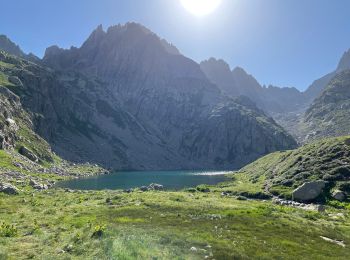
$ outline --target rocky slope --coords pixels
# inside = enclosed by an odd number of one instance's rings
[[[294,88],[283,88],[271,86],[264,87],[259,84],[254,77],[248,74],[242,68],[237,68],[231,71],[230,67],[225,61],[212,58],[201,63],[201,69],[212,82],[217,85],[224,94],[231,96],[245,95],[252,99],[258,106],[275,119],[277,123],[283,126],[300,143],[304,143],[319,137],[336,136],[348,134],[348,128],[346,124],[341,124],[337,126],[332,121],[332,115],[335,123],[346,118],[340,119],[336,117],[342,114],[346,114],[347,106],[332,106],[334,113],[329,113],[327,119],[322,123],[323,119],[317,120],[313,119],[310,111],[317,109],[315,106],[321,106],[320,101],[324,98],[320,96],[330,83],[334,77],[347,70],[350,69],[350,50],[344,53],[340,60],[336,70],[315,81],[305,92],[301,92]],[[328,123],[330,124],[328,130],[325,129]],[[317,129],[317,127],[322,128],[324,130]],[[328,90],[325,95],[329,95]],[[332,129],[337,128],[337,130]]]
[[[311,86],[309,86],[305,93],[306,98],[311,102],[320,95],[334,77],[338,74],[345,70],[349,70],[350,68],[350,48],[349,50],[345,52],[341,58],[335,71],[331,72],[317,80],[315,80]]]
[[[17,96],[30,117],[33,130],[48,141],[55,152],[65,159],[78,162],[95,162],[107,167],[122,169],[179,169],[202,168],[237,168],[271,151],[290,148],[296,146],[294,140],[270,118],[254,106],[240,104],[224,97],[216,87],[208,81],[196,63],[180,54],[176,48],[140,25],[131,23],[124,26],[113,26],[105,33],[100,25],[81,47],[64,50],[54,47],[48,48],[44,60],[39,62],[26,56],[22,59],[2,52],[0,56],[1,84]],[[217,141],[227,146],[223,149],[218,147]],[[205,122],[214,119],[214,125],[209,125]],[[224,135],[216,136],[218,130],[222,131]]]
[[[25,53],[21,50],[19,46],[12,42],[8,37],[4,35],[0,35],[0,50],[2,50],[10,54],[20,57],[24,57],[25,55]]]
[[[346,135],[350,134],[350,70],[348,70],[340,73],[332,79],[326,88],[305,113],[304,122],[305,133],[308,133],[307,140],[311,140],[322,137],[337,136]]]
[[[279,152],[268,155],[241,169],[237,175],[237,182],[240,178],[244,178],[243,183],[237,183],[237,185],[248,187],[254,186],[257,191],[270,193],[287,198],[292,198],[293,191],[305,183],[317,181],[322,185],[323,189],[321,189],[320,195],[317,199],[325,200],[331,198],[335,191],[342,191],[346,196],[350,194],[350,137],[348,136],[320,140],[304,146],[298,149],[284,152]]]

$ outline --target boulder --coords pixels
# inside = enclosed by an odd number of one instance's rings
[[[23,85],[20,79],[16,76],[9,76],[8,79],[9,82],[17,86],[23,86]]]
[[[333,198],[339,201],[344,201],[346,198],[346,194],[343,192],[339,190],[335,190],[332,194],[332,198]]]
[[[141,186],[139,189],[144,192],[149,190],[150,189],[146,186]]]
[[[303,184],[293,191],[292,196],[293,196],[293,200],[304,201],[311,201],[317,198],[323,191],[326,185],[326,181],[319,180],[317,181],[307,182]]]
[[[11,195],[15,195],[19,193],[19,189],[13,185],[8,183],[0,183],[0,192],[4,192],[3,193]]]
[[[24,156],[28,158],[30,160],[34,162],[38,162],[38,157],[30,150],[24,146],[21,146],[19,150],[19,153]]]
[[[159,184],[154,183],[150,184],[148,188],[151,190],[163,190],[164,188],[164,186],[160,184]]]
[[[48,186],[44,184],[39,183],[34,180],[30,180],[29,185],[31,185],[34,189],[39,190],[44,190],[48,189]]]

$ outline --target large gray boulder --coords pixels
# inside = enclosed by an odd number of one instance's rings
[[[317,181],[307,182],[303,184],[293,191],[292,196],[293,196],[293,200],[304,201],[311,201],[317,198],[323,191],[327,182],[320,180]]]
[[[38,161],[38,157],[30,150],[24,146],[23,146],[19,149],[19,153],[24,156],[31,160],[31,161],[36,162]]]
[[[0,192],[2,192],[9,195],[15,195],[19,193],[19,192],[18,188],[11,184],[7,183],[0,183]]]

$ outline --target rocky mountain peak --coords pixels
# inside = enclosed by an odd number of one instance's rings
[[[350,48],[349,50],[345,52],[340,60],[337,68],[337,72],[340,72],[345,70],[350,69]]]
[[[210,68],[215,70],[218,71],[223,71],[227,73],[230,73],[231,71],[230,67],[228,63],[221,59],[217,59],[212,57],[207,60],[205,60],[200,63],[201,67],[205,70]]]
[[[21,57],[25,56],[24,52],[20,49],[20,47],[13,42],[5,35],[0,35],[0,50],[2,50],[10,54]]]

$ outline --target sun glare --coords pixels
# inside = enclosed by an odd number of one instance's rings
[[[186,10],[193,14],[197,16],[202,16],[207,15],[211,13],[220,5],[221,1],[222,0],[181,0],[181,3]]]

